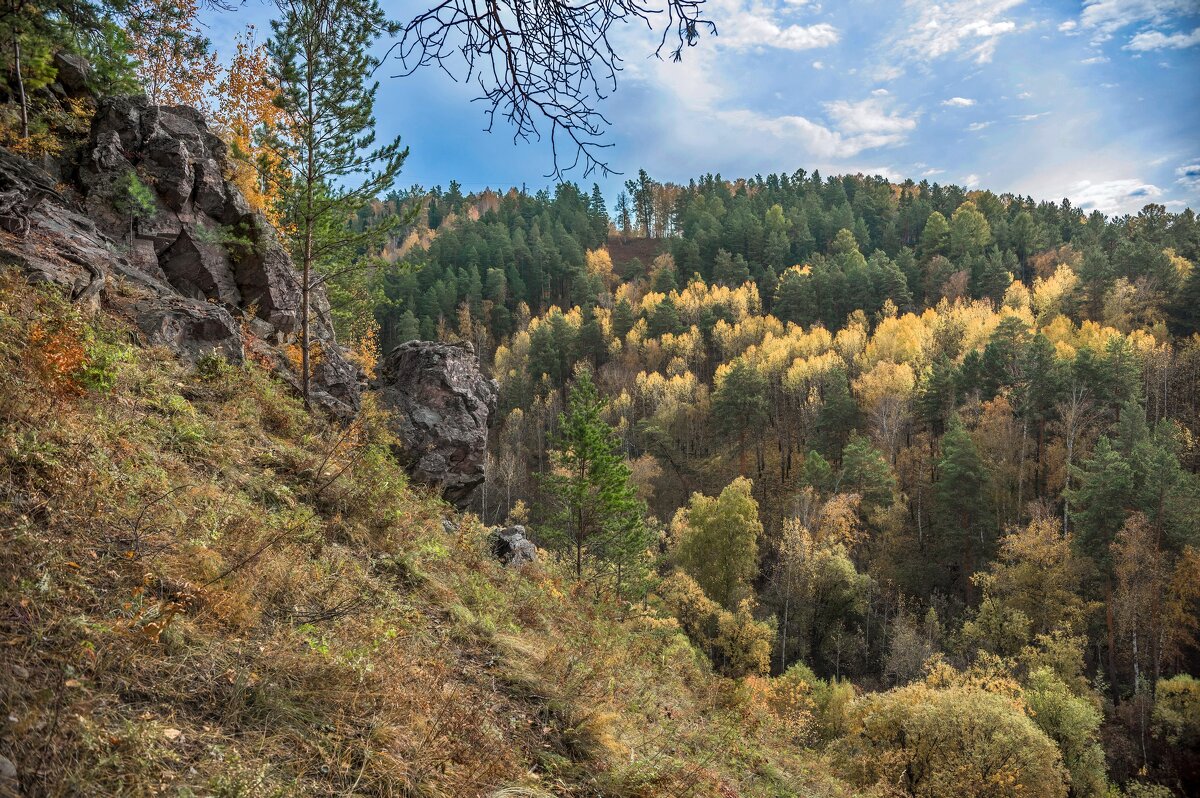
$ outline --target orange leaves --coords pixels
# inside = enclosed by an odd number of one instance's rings
[[[264,212],[278,229],[280,220],[276,206],[276,185],[272,177],[280,167],[279,159],[261,142],[261,134],[281,123],[283,111],[273,102],[279,90],[269,77],[269,58],[264,45],[255,43],[255,28],[250,24],[245,32],[237,37],[235,54],[216,89],[219,99],[216,118],[231,146],[232,155],[230,180],[242,191],[252,208]]]
[[[289,363],[296,372],[300,372],[302,365],[303,353],[302,348],[299,343],[289,343],[284,347],[283,352]],[[315,368],[322,360],[322,356],[321,342],[317,340],[310,341],[310,368]]]
[[[155,104],[172,105],[180,104],[206,110],[209,103],[209,90],[218,68],[216,55],[208,52],[197,22],[198,0],[148,0],[142,10],[148,24],[133,34],[131,53],[138,63],[138,72],[150,101]]]
[[[354,344],[354,348],[350,354],[350,359],[358,365],[369,379],[375,379],[379,348],[378,341],[378,325],[373,319],[366,329]]]
[[[26,351],[26,356],[37,375],[44,381],[51,392],[59,397],[76,396],[84,392],[79,379],[87,361],[84,331],[77,323],[67,322],[52,329],[38,320],[30,326],[28,334],[29,346]]]

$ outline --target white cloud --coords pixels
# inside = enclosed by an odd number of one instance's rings
[[[1015,31],[1017,25],[1011,21],[990,22],[988,21],[977,21],[964,27],[963,32],[982,37],[997,36]]]
[[[856,102],[842,100],[825,104],[825,108],[831,124],[823,124],[798,115],[769,116],[748,109],[718,110],[713,114],[719,121],[755,135],[772,137],[792,148],[800,149],[812,157],[827,158],[849,158],[868,150],[900,144],[917,125],[917,118],[892,111],[886,105],[886,98],[875,96]]]
[[[1099,55],[1083,59],[1078,63],[1085,65],[1094,65],[1109,62],[1109,58],[1102,55]]]
[[[1200,26],[1187,33],[1182,32],[1169,35],[1164,34],[1158,31],[1144,31],[1137,34],[1125,45],[1123,49],[1140,52],[1168,49],[1184,49],[1200,44]]]
[[[1177,178],[1177,183],[1191,190],[1200,190],[1200,163],[1194,163],[1179,167],[1175,171]]]
[[[944,173],[946,171],[944,169],[930,168],[921,173],[921,177],[929,177]]]
[[[1100,86],[1105,89],[1112,89],[1117,88],[1121,85],[1118,83],[1101,83]]]
[[[1067,32],[1075,30],[1079,24],[1074,20],[1068,20],[1061,23],[1058,27],[1059,32]]]
[[[744,5],[739,2],[724,2],[713,7],[713,17],[720,31],[729,31],[718,37],[717,44],[739,50],[758,48],[772,48],[797,51],[809,49],[829,47],[838,43],[840,39],[839,30],[827,23],[819,23],[807,26],[794,24],[785,26],[779,21],[774,7],[755,3]]]
[[[719,53],[698,50],[696,55],[678,64],[655,60],[646,63],[646,71],[634,72],[634,77],[666,94],[656,105],[664,139],[684,142],[696,152],[737,149],[739,157],[758,159],[769,153],[785,154],[789,158],[832,159],[851,158],[865,151],[902,143],[917,126],[917,117],[893,110],[894,98],[876,94],[856,102],[844,100],[824,104],[825,119],[794,114],[772,115],[746,107],[740,100],[737,78],[719,65]],[[705,125],[695,125],[696,117],[706,119]]]
[[[890,167],[884,166],[874,166],[868,167],[850,166],[845,168],[844,173],[849,174],[861,174],[867,176],[879,176],[892,183],[901,183],[905,180],[907,176]]]
[[[987,128],[994,123],[990,121],[985,122],[978,122],[972,123],[966,128],[970,132],[977,132]]]
[[[1032,97],[1032,94],[1029,92],[1022,92],[1017,95],[1017,99],[1028,99]]]
[[[879,97],[888,96],[890,92],[886,89],[880,88],[872,91],[871,94],[874,96]]]
[[[1015,22],[998,18],[1004,13],[1022,4],[1023,0],[957,0],[941,4],[927,3],[909,0],[908,7],[919,9],[919,15],[896,44],[894,51],[901,57],[914,60],[931,60],[963,50],[978,63],[987,63],[992,59],[998,39],[1002,36],[1014,32],[1017,28]]]
[[[1103,40],[1111,37],[1116,31],[1133,24],[1159,25],[1181,14],[1195,13],[1196,0],[1085,0],[1079,22],[1083,27],[1093,31],[1096,40]]]
[[[837,127],[838,131],[864,143],[871,142],[868,147],[885,146],[902,142],[908,133],[917,127],[916,117],[903,116],[888,109],[884,99],[880,97],[875,97],[856,102],[852,102],[841,100],[825,104],[826,111]]]
[[[969,107],[973,106],[977,103],[974,99],[959,97],[956,96],[943,101],[942,101],[941,105],[951,107]]]
[[[841,120],[833,126],[822,124],[797,115],[768,116],[748,109],[715,111],[714,119],[738,129],[744,134],[775,139],[789,148],[801,150],[811,157],[824,158],[849,158],[868,150],[901,143],[910,127],[899,130],[892,124],[890,130],[884,118],[884,129],[870,129],[862,120],[856,121],[852,118]]]
[[[1077,207],[1085,211],[1098,210],[1108,215],[1135,212],[1154,199],[1162,195],[1163,191],[1157,186],[1134,179],[1119,179],[1095,183],[1084,179],[1070,186],[1067,193]]]
[[[980,182],[980,177],[976,174],[972,173],[967,175],[962,178],[962,184],[968,189],[976,188]]]
[[[1031,121],[1050,115],[1050,111],[1032,114],[1018,115],[1012,117],[1021,121]]]
[[[812,68],[818,70],[822,70],[825,68],[825,64],[822,61],[818,60],[812,62]]]

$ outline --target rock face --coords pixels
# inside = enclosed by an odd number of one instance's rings
[[[71,178],[64,187],[43,170],[4,150],[0,150],[0,254],[22,266],[32,279],[59,284],[76,300],[105,305],[132,320],[150,344],[164,345],[192,360],[214,350],[237,362],[249,344],[273,360],[284,379],[298,383],[279,347],[297,341],[301,298],[300,278],[268,221],[252,210],[239,189],[224,178],[229,164],[226,146],[194,108],[152,106],[141,96],[99,100],[90,135],[78,163],[60,165],[62,174]],[[314,369],[313,402],[345,419],[357,412],[362,388],[360,370],[347,361],[335,340],[326,294],[319,288],[312,291],[310,335],[320,343],[320,357]],[[131,171],[152,191],[156,209],[148,218],[133,220],[119,212],[122,182]],[[70,95],[85,92],[89,71],[86,63],[66,59],[58,66],[61,85]]]
[[[472,346],[418,341],[410,341],[395,348],[378,366],[380,399],[397,414],[397,433],[403,443],[401,456],[414,480],[439,488],[446,500],[462,509],[468,504],[476,488],[483,482],[488,428],[497,397],[497,385],[480,372],[478,360]]]
[[[526,536],[526,528],[521,525],[515,525],[508,527],[497,527],[490,530],[489,539],[493,553],[506,567],[517,568],[529,564],[537,562],[538,556],[536,547]]]
[[[6,261],[20,266],[32,281],[57,284],[75,301],[96,306],[117,258],[108,239],[97,226],[62,194],[51,175],[0,147],[0,253]]]

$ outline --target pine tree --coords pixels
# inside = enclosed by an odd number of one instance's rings
[[[284,191],[285,219],[292,231],[292,254],[301,267],[301,386],[305,403],[309,402],[311,375],[310,315],[313,290],[331,277],[359,266],[362,253],[382,244],[403,218],[395,215],[382,224],[354,233],[345,221],[393,184],[408,154],[399,139],[375,148],[373,109],[378,83],[367,83],[380,62],[370,51],[379,36],[398,31],[397,25],[388,21],[376,0],[280,0],[281,19],[272,22],[273,37],[267,48],[272,60],[271,77],[281,89],[277,101],[284,113],[284,123],[273,131],[270,144],[288,173]]]
[[[610,220],[602,193],[598,184],[593,184],[588,206],[588,212],[591,219],[595,244],[600,246],[607,238],[610,224]]]
[[[956,405],[956,399],[954,367],[944,354],[940,354],[933,362],[927,375],[921,385],[916,404],[917,417],[928,426],[934,438],[940,437],[945,429],[945,424]]]
[[[738,287],[748,280],[750,275],[748,266],[743,256],[739,254],[735,256],[722,248],[717,254],[713,267],[713,279],[716,283],[730,287]]]
[[[128,247],[132,249],[136,221],[152,218],[158,210],[153,192],[140,180],[136,172],[131,169],[122,174],[114,183],[112,199],[115,211],[129,219]]]
[[[712,398],[712,412],[718,428],[737,442],[739,469],[745,473],[745,456],[747,439],[752,435],[760,441],[763,429],[769,419],[766,379],[750,364],[739,358],[719,381]]]
[[[941,255],[946,253],[949,241],[950,229],[948,222],[942,214],[935,211],[929,217],[926,222],[920,238],[919,249],[920,256],[922,261],[928,261],[937,255]]]
[[[938,479],[934,487],[933,517],[950,541],[958,542],[964,559],[960,576],[964,579],[970,575],[974,565],[969,558],[972,552],[983,547],[985,531],[989,525],[984,492],[989,478],[974,441],[957,417],[952,417],[941,442],[942,456],[938,464]]]
[[[896,479],[886,459],[871,443],[869,439],[856,433],[852,433],[842,455],[843,470],[840,487],[842,492],[853,492],[860,495],[865,507],[890,505],[896,484]]]
[[[956,260],[980,253],[991,240],[991,231],[987,220],[972,201],[968,201],[961,204],[952,215],[949,226],[949,255]]]
[[[640,561],[635,553],[645,550],[648,540],[643,520],[645,509],[631,482],[631,472],[621,455],[619,442],[611,427],[601,418],[605,403],[595,387],[590,372],[585,369],[579,372],[569,394],[567,412],[559,415],[559,431],[551,456],[555,470],[544,478],[544,484],[558,509],[548,523],[551,537],[565,545],[571,557],[576,578],[582,578],[586,563],[607,564],[614,568],[619,591]]]

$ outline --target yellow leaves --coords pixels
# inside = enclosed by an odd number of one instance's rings
[[[1060,264],[1052,276],[1044,279],[1040,277],[1035,278],[1032,295],[1032,305],[1040,322],[1053,317],[1063,312],[1063,303],[1075,290],[1079,281],[1074,271],[1068,265]]]
[[[588,273],[598,277],[602,280],[606,288],[611,289],[617,282],[617,277],[614,272],[613,263],[610,255],[606,247],[595,250],[587,250],[585,257],[585,265]]]
[[[869,411],[886,401],[893,399],[906,400],[912,397],[916,383],[916,377],[912,367],[907,363],[898,364],[890,361],[881,361],[853,381],[853,390]]]
[[[350,359],[360,367],[368,379],[375,379],[378,357],[378,323],[372,319],[364,332],[354,344],[354,348],[349,355]]]
[[[703,340],[698,328],[694,326],[687,331],[679,334],[665,333],[658,339],[664,358],[677,358],[692,366],[697,365],[703,353]]]
[[[788,369],[784,376],[783,383],[784,389],[793,395],[802,396],[808,396],[819,378],[836,369],[844,368],[846,364],[836,352],[830,351],[810,358],[797,358]]]
[[[761,342],[769,335],[782,336],[785,331],[784,324],[772,316],[751,316],[731,324],[722,319],[716,325],[712,334],[724,361],[735,358]]]
[[[865,320],[861,311],[856,311],[850,323],[838,331],[834,339],[834,347],[846,362],[852,362],[856,356],[864,350],[868,337]]]
[[[834,494],[822,509],[815,539],[815,544],[842,546],[850,550],[862,540],[865,534],[859,515],[861,497],[857,494]]]
[[[701,384],[694,374],[689,371],[685,371],[668,376],[655,372],[638,372],[634,382],[637,401],[648,414],[652,415],[673,407],[695,406],[707,400],[707,388]]]
[[[1177,254],[1173,248],[1168,248],[1163,251],[1170,262],[1175,269],[1179,280],[1181,284],[1188,279],[1194,267],[1191,261]]]

